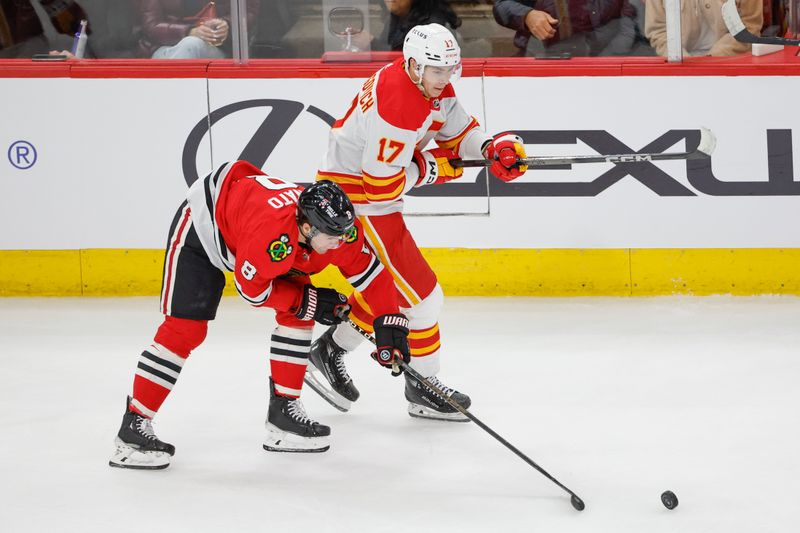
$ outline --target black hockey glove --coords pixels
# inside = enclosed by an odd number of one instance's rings
[[[392,376],[399,376],[403,370],[397,362],[398,358],[410,364],[411,359],[408,341],[409,330],[408,325],[408,320],[403,314],[386,314],[376,318],[373,323],[375,333],[376,349],[371,355],[380,365],[392,369]]]
[[[341,323],[349,312],[350,306],[348,305],[346,296],[333,289],[325,288],[318,288],[309,284],[304,286],[301,303],[295,315],[302,320],[314,320],[324,325],[333,325]]]

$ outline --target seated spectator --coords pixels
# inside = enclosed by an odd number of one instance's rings
[[[683,56],[730,56],[748,52],[752,49],[750,44],[736,41],[728,31],[722,17],[721,10],[724,0],[681,0],[680,6],[681,16],[681,31]],[[663,0],[646,0],[646,13],[645,32],[652,45],[660,56],[667,56],[666,16]],[[737,4],[742,20],[749,31],[756,35],[760,35],[763,22],[763,7],[762,0],[737,0]]]
[[[138,19],[135,7],[130,0],[81,0],[88,14],[89,25],[92,30],[88,40],[86,57],[93,58],[129,58],[137,56],[138,24]]]
[[[389,18],[380,36],[372,43],[374,50],[385,50],[402,51],[406,34],[413,26],[434,23],[440,24],[453,31],[461,25],[460,19],[446,0],[382,0],[389,12]]]
[[[139,44],[142,55],[156,59],[186,59],[199,58],[218,59],[231,56],[230,31],[230,2],[225,1],[217,3],[204,0],[137,0],[141,17],[142,33]],[[248,26],[251,31],[259,9],[259,2],[250,0],[247,4],[247,14]]]
[[[561,53],[568,53],[574,56],[630,55],[636,41],[636,11],[627,0],[496,0],[493,9],[495,19],[500,25],[517,30],[513,43],[520,51],[520,55],[534,55]]]
[[[453,31],[461,25],[461,21],[449,4],[447,0],[383,0],[383,18],[385,22],[380,36],[376,37],[365,31],[350,36],[350,46],[352,51],[376,50],[381,51],[402,51],[406,34],[413,26],[434,23],[438,23]]]
[[[80,21],[87,18],[83,8],[77,2],[70,0],[38,0],[57,33],[64,36],[63,42],[53,43],[47,38],[41,21],[32,3],[27,0],[0,0],[0,57],[7,58],[28,57],[40,53],[45,53],[54,46],[62,46],[71,41],[74,34],[80,26]]]
[[[129,0],[80,0],[86,12],[90,30],[84,57],[89,58],[131,58],[137,56],[137,48],[138,32],[136,26],[138,17],[135,7]],[[51,55],[64,55],[71,59],[75,57],[69,49],[59,51],[50,51]]]
[[[294,45],[285,38],[300,17],[300,12],[302,8],[295,5],[295,0],[257,0],[262,4],[256,24],[257,29],[254,33],[250,49],[250,57],[263,58],[283,58],[298,57],[298,53]]]
[[[649,40],[645,34],[645,0],[627,0],[635,11],[635,28],[636,36],[635,43],[630,55],[639,56],[653,56],[657,55],[656,51],[650,44]]]

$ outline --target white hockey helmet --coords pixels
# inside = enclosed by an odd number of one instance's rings
[[[444,68],[453,67],[450,76],[450,81],[456,81],[461,75],[461,52],[458,42],[450,31],[440,24],[434,23],[424,25],[418,25],[409,30],[404,40],[403,53],[406,69],[410,68],[409,61],[412,57],[417,64],[415,73],[421,80],[427,66]]]

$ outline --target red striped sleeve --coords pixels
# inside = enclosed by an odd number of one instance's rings
[[[466,135],[473,129],[479,127],[478,121],[472,116],[471,120],[465,128],[460,133],[453,137],[448,139],[436,139],[436,143],[442,148],[449,149],[457,153],[458,153],[462,142]]]
[[[347,119],[348,119],[355,109],[358,101],[358,95],[353,100],[350,107],[344,116],[340,119],[336,120],[332,126],[332,129],[336,129],[341,127]]]

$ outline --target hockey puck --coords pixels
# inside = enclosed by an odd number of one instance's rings
[[[678,499],[676,495],[671,491],[667,490],[661,494],[661,500],[663,504],[667,509],[671,510],[678,506]]]

